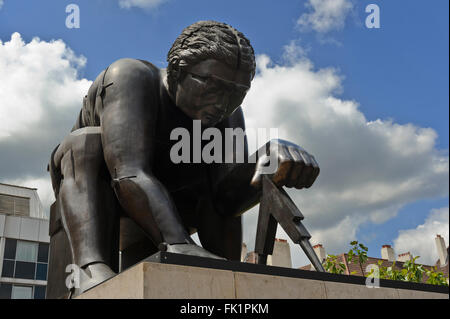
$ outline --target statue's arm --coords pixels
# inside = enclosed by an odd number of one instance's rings
[[[115,192],[120,203],[126,212],[153,240],[157,244],[162,241],[172,244],[190,241],[190,237],[182,225],[175,206],[163,184],[154,175],[152,169],[155,156],[155,131],[157,116],[159,85],[159,74],[140,61],[129,59],[122,59],[112,64],[107,71],[104,84],[113,83],[106,88],[103,101],[104,107],[101,117],[102,141],[105,160],[113,181]]]
[[[245,138],[244,155],[246,162],[229,164],[225,163],[211,165],[210,179],[212,184],[214,205],[218,211],[224,214],[240,215],[258,203],[261,196],[261,176],[265,174],[279,187],[283,186],[299,189],[311,187],[319,174],[320,168],[314,157],[301,147],[293,143],[284,140],[276,139],[269,141],[250,157],[254,161],[249,161],[247,142]],[[240,107],[228,120],[220,124],[223,132],[228,127],[234,129],[239,128],[246,129],[242,112]],[[229,157],[236,157],[239,153],[239,149],[233,149]],[[226,140],[221,143],[226,144]]]
[[[212,184],[213,196],[213,202],[219,212],[228,215],[240,215],[255,205],[259,203],[261,192],[260,188],[255,187],[250,184],[255,172],[256,164],[248,161],[249,156],[248,151],[247,138],[244,139],[243,151],[238,147],[231,148],[231,154],[226,154],[225,143],[225,128],[238,129],[245,131],[245,122],[242,110],[240,106],[229,118],[218,125],[222,132],[223,139],[222,143],[224,157],[233,158],[233,163],[215,163],[210,165],[210,179]],[[244,159],[244,163],[236,162],[238,158]]]

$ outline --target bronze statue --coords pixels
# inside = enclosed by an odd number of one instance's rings
[[[212,21],[200,21],[184,29],[169,51],[167,69],[159,69],[147,61],[124,58],[113,63],[96,78],[84,99],[82,109],[72,131],[54,151],[49,165],[53,186],[71,249],[73,262],[86,272],[89,278],[76,293],[80,293],[116,274],[110,265],[115,216],[103,207],[105,187],[111,187],[121,209],[144,231],[155,247],[177,253],[239,261],[242,242],[241,214],[259,202],[261,193],[260,159],[256,164],[248,161],[246,141],[244,151],[245,163],[172,163],[169,154],[175,142],[169,138],[172,130],[180,126],[191,132],[193,120],[201,120],[201,130],[214,126],[223,132],[225,128],[245,128],[241,106],[255,74],[255,57],[250,41],[240,32],[226,24]],[[278,169],[269,178],[279,187],[309,188],[320,173],[315,158],[297,145],[280,140],[270,142],[270,148],[279,162]],[[203,247],[196,245],[189,235],[197,232]],[[227,155],[235,158],[238,151]],[[110,185],[98,182],[106,179]]]

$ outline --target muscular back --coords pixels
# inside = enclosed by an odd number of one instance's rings
[[[121,88],[124,92],[113,92],[126,99],[126,92],[131,92],[140,88],[137,82],[147,81],[149,90],[154,89],[155,96],[159,94],[158,90],[160,78],[160,70],[150,63],[146,61],[133,59],[120,59],[109,66],[99,74],[90,87],[87,94],[83,99],[83,105],[72,131],[81,128],[89,126],[101,126],[100,118],[104,108],[103,100],[105,96],[106,91],[110,92],[118,90],[117,85],[114,87],[115,82],[121,84]],[[135,71],[140,76],[131,76]],[[126,85],[130,86],[127,89]]]

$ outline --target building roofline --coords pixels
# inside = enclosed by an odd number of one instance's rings
[[[1,185],[13,187],[25,189],[32,190],[37,190],[37,188],[32,188],[23,186],[8,184],[0,182],[0,186]]]
[[[389,261],[386,259],[375,257],[371,257],[369,255],[367,261],[362,265],[366,264],[370,264],[371,260],[372,258],[372,260],[377,262],[381,260],[381,261],[392,264],[394,263],[402,267],[405,262],[396,260],[394,261]],[[346,267],[346,274],[349,275],[350,274],[349,269],[349,264],[348,264],[346,256],[348,256],[348,254],[346,253],[342,253],[338,255],[337,256],[342,258],[344,263]],[[416,265],[421,265],[427,267],[435,267],[435,265],[424,264],[420,263],[416,263]],[[311,264],[307,264],[303,266],[300,267],[304,267],[311,266]]]

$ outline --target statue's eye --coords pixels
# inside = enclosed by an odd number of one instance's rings
[[[201,76],[195,74],[191,74],[191,77],[195,80],[203,84],[207,84],[206,83],[208,79],[207,77]]]

